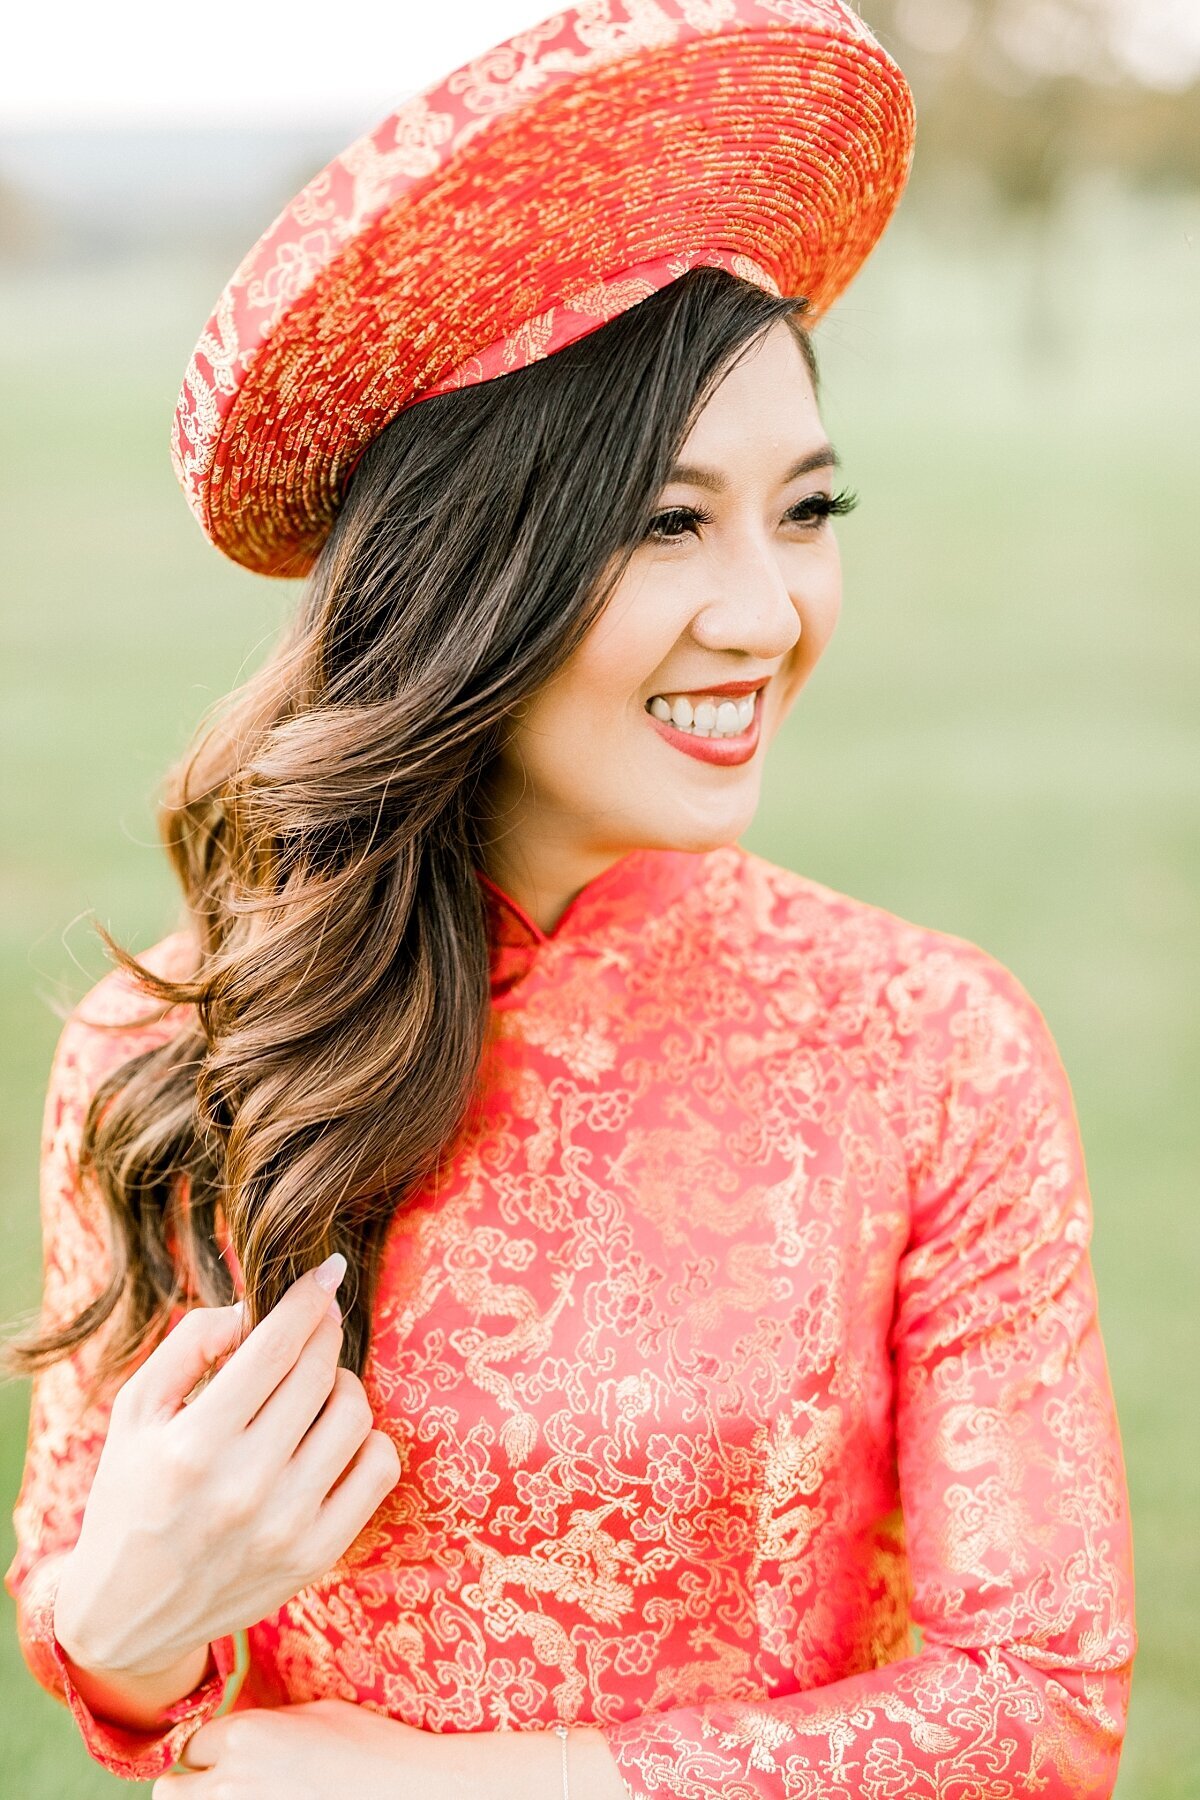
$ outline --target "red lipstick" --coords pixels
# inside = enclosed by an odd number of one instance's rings
[[[757,750],[760,734],[761,703],[757,701],[750,725],[744,733],[735,736],[703,737],[676,727],[672,722],[660,720],[647,710],[646,716],[649,722],[666,742],[696,759],[718,766],[738,766],[751,760]],[[765,681],[745,683],[734,683],[694,690],[696,694],[736,697],[755,692],[765,686]],[[669,692],[681,695],[688,691],[674,688]]]
[[[709,685],[693,690],[672,687],[661,692],[690,697],[695,696],[717,695],[736,698],[756,692],[765,686],[769,677],[764,676],[756,680],[744,681],[733,681],[718,685]]]

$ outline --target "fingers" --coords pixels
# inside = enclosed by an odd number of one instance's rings
[[[151,1792],[151,1800],[203,1800],[206,1795],[213,1796],[216,1771],[212,1764],[204,1765],[192,1762],[189,1757],[190,1739],[176,1764],[154,1782]]]
[[[133,1404],[147,1415],[160,1412],[173,1416],[216,1360],[234,1350],[241,1341],[245,1311],[239,1303],[227,1307],[197,1308],[186,1314],[147,1358],[128,1378],[121,1389],[125,1405]]]
[[[374,1421],[370,1404],[360,1381],[350,1370],[338,1368],[331,1392],[320,1414],[301,1439],[286,1471],[286,1480],[312,1493],[317,1503],[322,1503],[372,1430]]]
[[[228,1727],[219,1716],[206,1722],[191,1734],[179,1755],[175,1769],[192,1772],[209,1770],[217,1764],[228,1737]]]
[[[392,1440],[383,1432],[372,1430],[357,1451],[344,1474],[328,1495],[319,1512],[313,1535],[319,1574],[332,1566],[354,1540],[396,1484],[401,1471],[400,1459]]]
[[[340,1324],[327,1315],[322,1318],[292,1367],[245,1431],[245,1452],[254,1463],[281,1469],[295,1451],[333,1395],[339,1375],[350,1375],[337,1367],[342,1335]],[[338,1473],[372,1422],[368,1410],[367,1424],[334,1473]]]
[[[345,1270],[345,1258],[339,1253],[298,1279],[266,1317],[248,1335],[231,1358],[208,1383],[190,1409],[200,1428],[229,1433],[244,1430],[295,1366],[303,1350],[327,1314],[332,1295]]]

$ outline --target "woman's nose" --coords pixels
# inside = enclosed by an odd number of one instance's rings
[[[711,650],[737,649],[764,660],[779,659],[796,645],[803,629],[800,610],[777,561],[768,554],[760,558],[733,563],[718,578],[718,592],[709,587],[709,597],[693,617],[691,631],[696,642]]]

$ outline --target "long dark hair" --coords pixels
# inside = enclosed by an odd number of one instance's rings
[[[184,1009],[169,1042],[124,1061],[91,1098],[80,1169],[98,1184],[116,1225],[112,1278],[99,1298],[64,1329],[9,1342],[8,1368],[27,1374],[73,1351],[125,1302],[94,1379],[98,1386],[161,1336],[182,1296],[181,1254],[203,1304],[227,1304],[232,1280],[215,1247],[215,1208],[222,1205],[255,1322],[302,1272],[336,1248],[346,1254],[344,1363],[362,1373],[380,1248],[393,1209],[434,1170],[461,1130],[479,1072],[488,1010],[489,947],[481,886],[490,771],[511,716],[577,648],[649,525],[660,490],[700,407],[738,355],[784,318],[816,378],[800,297],[776,297],[719,269],[699,267],[558,353],[516,373],[411,406],[368,447],[289,631],[264,669],[232,697],[173,776],[161,812],[163,837],[184,891],[198,955],[189,980],[162,980],[110,941],[111,953],[157,1003]]]

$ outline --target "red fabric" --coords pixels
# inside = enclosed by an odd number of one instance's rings
[[[63,1558],[77,1540],[83,1510],[107,1430],[110,1404],[83,1405],[83,1391],[107,1327],[79,1351],[43,1372],[33,1383],[24,1475],[14,1514],[17,1548],[4,1582],[16,1601],[19,1643],[38,1683],[69,1707],[92,1757],[116,1775],[150,1781],[173,1764],[193,1731],[223,1708],[235,1663],[235,1638],[227,1635],[211,1644],[209,1668],[197,1689],[163,1712],[158,1729],[133,1730],[95,1714],[75,1685],[72,1668],[54,1634],[54,1610]],[[41,1210],[44,1258],[42,1319],[47,1324],[65,1324],[104,1289],[111,1264],[109,1229],[102,1204],[90,1184],[79,1182],[76,1157],[88,1101],[106,1073],[130,1055],[160,1040],[174,1028],[171,1020],[151,1027],[135,1024],[155,1009],[122,975],[104,980],[76,1011],[63,1032],[51,1075],[44,1115],[41,1152]],[[238,1705],[268,1704],[280,1698],[251,1673],[238,1696]],[[178,960],[184,941],[176,938],[163,947]]]
[[[479,1101],[455,1157],[394,1221],[386,1244],[365,1388],[403,1460],[400,1483],[338,1565],[250,1633],[251,1675],[237,1705],[342,1696],[435,1732],[598,1722],[632,1796],[810,1800],[1066,1800],[1112,1792],[1135,1637],[1125,1484],[1088,1259],[1090,1206],[1070,1092],[1045,1021],[1013,976],[984,953],[728,848],[705,855],[635,851],[588,885],[548,934],[485,883],[496,945],[493,1019]],[[82,1096],[147,1033],[100,1034],[84,1021],[145,1008],[114,975],[68,1023],[52,1081],[43,1194],[48,1304],[56,1317],[97,1287],[101,1222],[71,1168]],[[66,1363],[38,1381],[10,1582],[33,1672],[45,1679],[46,1618],[33,1603],[44,1559],[73,1541],[105,1422],[72,1414],[75,1377]],[[94,1756],[125,1773],[133,1763],[76,1710]],[[171,1761],[166,1738],[136,1765],[147,1774]],[[159,947],[160,967],[187,952],[177,938]]]
[[[27,1662],[39,1683],[69,1707],[91,1756],[114,1773],[130,1779],[152,1780],[177,1760],[191,1734],[219,1710],[235,1660],[233,1637],[223,1637],[210,1646],[209,1664],[199,1686],[163,1712],[156,1727],[141,1730],[126,1727],[97,1714],[83,1698],[75,1682],[73,1668],[54,1635],[54,1608],[63,1557],[52,1553],[37,1563],[20,1587],[20,1638]]]

